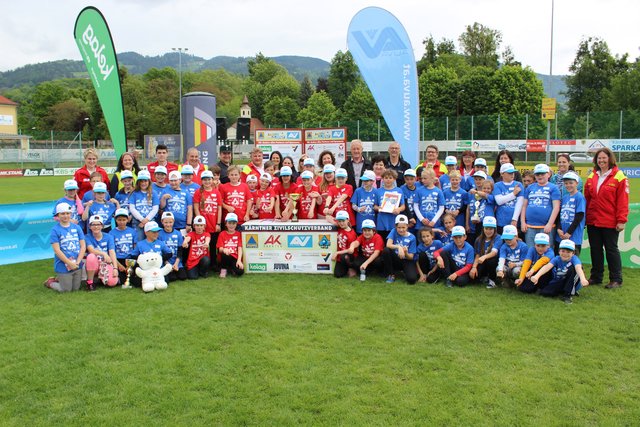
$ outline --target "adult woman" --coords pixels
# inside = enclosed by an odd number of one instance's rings
[[[499,182],[501,179],[500,169],[503,164],[509,163],[515,166],[515,162],[512,153],[508,150],[504,149],[499,152],[496,158],[495,168],[491,176],[494,182]],[[514,181],[522,182],[522,178],[520,172],[516,170],[514,177]]]
[[[291,156],[285,156],[282,162],[282,166],[287,166],[291,168],[292,172],[292,179],[294,183],[296,181],[299,174],[295,166],[295,162]],[[275,175],[279,177],[279,173]]]
[[[335,166],[335,158],[334,154],[330,151],[329,150],[325,150],[320,153],[318,160],[318,165],[321,169],[322,168],[327,164],[331,164]]]
[[[97,165],[99,157],[97,150],[93,148],[89,148],[85,150],[83,155],[85,164],[75,172],[74,179],[77,183],[79,188],[78,191],[78,197],[81,199],[87,191],[92,190],[92,186],[90,180],[91,173],[98,172],[102,175],[102,181],[109,187],[110,182],[107,174],[105,170]]]
[[[584,188],[584,195],[586,199],[586,223],[591,253],[592,267],[589,282],[591,284],[598,284],[602,283],[604,271],[604,258],[603,247],[606,252],[609,274],[609,282],[605,287],[609,289],[622,287],[622,270],[621,259],[617,244],[619,233],[624,230],[628,218],[629,206],[629,182],[623,172],[618,169],[613,152],[607,148],[601,148],[596,151],[593,162],[594,169],[587,178]]]
[[[463,179],[467,177],[473,179],[472,176],[475,171],[474,166],[474,162],[476,158],[476,153],[470,150],[467,150],[462,153],[462,161],[459,170]]]
[[[561,193],[562,198],[568,193],[564,185],[563,181],[563,177],[567,172],[571,171],[575,171],[574,165],[570,159],[569,154],[565,153],[557,154],[557,172],[553,175],[549,181],[553,184],[557,186]],[[582,193],[583,185],[582,181],[578,181],[578,191]]]
[[[137,160],[134,154],[130,152],[126,152],[121,155],[118,161],[117,165],[116,170],[113,175],[110,184],[110,188],[109,192],[111,197],[114,197],[117,192],[124,187],[123,186],[120,176],[122,171],[126,170],[131,171],[133,175],[134,183],[140,170]]]
[[[276,173],[281,169],[282,165],[283,157],[280,151],[273,151],[270,155],[269,160],[273,162],[275,167],[275,173]]]

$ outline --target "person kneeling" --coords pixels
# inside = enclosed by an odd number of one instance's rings
[[[395,219],[395,229],[390,232],[387,239],[386,246],[383,250],[382,254],[384,269],[384,273],[387,278],[386,282],[391,283],[395,282],[395,270],[402,270],[406,279],[409,284],[415,284],[418,278],[415,259],[416,249],[416,237],[408,231],[408,219],[406,215],[398,215]]]
[[[537,233],[534,238],[535,246],[529,249],[520,272],[520,276],[515,282],[521,292],[526,293],[534,293],[540,288],[544,288],[553,277],[551,270],[541,276],[536,285],[531,281],[531,277],[535,274],[555,256],[553,249],[550,248],[550,239],[548,235],[544,233]]]
[[[236,230],[238,222],[238,216],[234,213],[228,213],[225,218],[225,223],[226,229],[219,234],[217,245],[219,260],[221,268],[219,278],[226,278],[228,271],[240,277],[244,272],[244,267],[242,261],[242,242],[241,233]]]
[[[453,242],[446,245],[435,254],[440,271],[440,275],[446,278],[446,286],[450,289],[453,285],[464,286],[470,282],[469,273],[472,267],[474,258],[474,251],[471,245],[466,242],[466,235],[464,227],[460,226],[454,226],[451,233]]]
[[[357,275],[354,265],[354,261],[357,254],[357,236],[350,224],[348,211],[338,211],[335,218],[339,228],[337,240],[337,250],[332,258],[335,262],[334,273],[335,278],[341,278],[348,274],[350,278],[356,277]]]
[[[101,215],[93,215],[89,220],[90,233],[86,235],[87,259],[86,257],[87,286],[89,291],[96,291],[96,285],[94,279],[97,273],[99,281],[105,286],[114,287],[119,281],[114,240],[113,236],[107,233],[103,233],[103,221]]]
[[[189,249],[187,261],[186,265],[187,269],[187,277],[192,280],[198,279],[200,277],[208,277],[210,262],[211,264],[209,249],[210,234],[205,231],[206,221],[203,216],[196,216],[193,221],[193,225],[194,231],[189,232],[185,238],[182,246]]]

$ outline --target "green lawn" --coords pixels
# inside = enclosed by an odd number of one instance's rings
[[[2,327],[0,331],[0,418],[2,425],[302,425],[635,425],[640,418],[640,319],[640,271],[625,270],[625,287],[611,291],[598,286],[584,289],[573,305],[505,289],[489,290],[475,286],[450,290],[441,285],[388,285],[378,278],[366,282],[315,275],[313,281],[299,275],[248,275],[223,281],[216,278],[172,285],[168,290],[144,295],[140,290],[102,289],[94,293],[57,294],[39,285],[51,270],[51,260],[0,267],[4,280],[0,290]]]

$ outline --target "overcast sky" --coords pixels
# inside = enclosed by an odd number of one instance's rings
[[[385,8],[395,15],[408,31],[417,60],[423,53],[422,40],[430,34],[438,41],[442,38],[453,39],[458,47],[458,38],[466,26],[477,22],[503,33],[503,46],[511,46],[516,59],[540,73],[549,74],[551,14],[551,0],[526,1],[512,0],[386,0],[372,1],[350,0],[230,0],[96,0],[92,3],[73,0],[12,0],[3,2],[0,23],[0,72],[28,64],[63,59],[81,59],[72,35],[75,18],[82,8],[90,4],[100,9],[107,19],[118,52],[132,51],[151,56],[160,55],[170,51],[172,47],[188,47],[191,54],[207,58],[220,55],[239,56],[252,56],[260,51],[267,56],[294,55],[318,57],[329,62],[337,50],[346,50],[346,33],[350,20],[357,11],[367,6],[377,6]],[[579,43],[584,37],[595,36],[606,40],[613,54],[628,53],[632,60],[639,56],[638,20],[640,16],[640,2],[636,0],[555,0],[553,74],[567,74]]]

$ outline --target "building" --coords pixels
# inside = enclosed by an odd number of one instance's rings
[[[251,108],[247,96],[245,95],[242,102],[240,109],[240,116],[236,122],[229,128],[227,132],[227,136],[229,140],[237,140],[237,134],[238,122],[242,123],[246,127],[248,123],[249,131],[249,140],[245,141],[248,143],[253,140],[255,134],[255,130],[260,128],[264,128],[264,124],[259,119],[251,117]]]
[[[18,104],[12,101],[7,98],[0,95],[0,134],[16,135],[18,131],[17,108]]]

